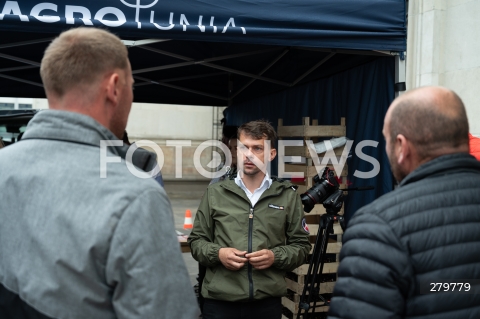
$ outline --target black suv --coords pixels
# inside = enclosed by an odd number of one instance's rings
[[[16,142],[20,140],[25,130],[28,123],[39,110],[0,110],[0,148],[3,146],[7,146]]]

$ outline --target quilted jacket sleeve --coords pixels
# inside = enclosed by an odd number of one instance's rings
[[[335,286],[328,318],[333,319],[343,318],[348,319],[403,318],[404,312],[404,300],[408,293],[408,288],[413,277],[408,255],[404,247],[389,224],[378,215],[370,214],[359,211],[350,222],[343,238],[343,247],[341,251],[337,282]]]

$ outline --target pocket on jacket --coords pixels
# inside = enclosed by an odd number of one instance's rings
[[[287,287],[285,279],[285,271],[272,267],[264,270],[258,270],[254,271],[253,275],[254,281],[255,297],[257,298],[278,297],[285,296],[287,292]]]
[[[209,279],[205,286],[208,291],[209,296],[219,300],[233,301],[248,298],[248,279],[246,275],[246,271],[242,269],[238,271],[231,271],[222,266],[216,267],[215,272],[212,271]]]

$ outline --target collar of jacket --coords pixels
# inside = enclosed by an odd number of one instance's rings
[[[420,180],[433,175],[442,175],[457,172],[462,170],[480,173],[480,162],[478,161],[472,156],[466,153],[457,153],[455,154],[443,155],[421,165],[403,179],[403,180],[399,185],[400,187]]]
[[[94,146],[100,147],[100,140],[119,140],[113,133],[95,120],[89,116],[74,112],[55,110],[42,110],[35,115],[28,125],[22,139],[50,139],[59,140],[67,142],[87,144]],[[144,170],[149,171],[156,162],[156,157],[154,153],[139,148],[134,154],[131,162],[136,166]],[[119,147],[108,147],[107,149],[115,155],[119,156],[123,159],[125,159],[129,146],[125,145]]]
[[[291,182],[278,180],[275,176],[271,176],[273,181],[271,186],[262,194],[257,203],[267,196],[277,196],[282,193],[284,189],[291,188],[294,186]],[[248,202],[250,202],[245,193],[235,182],[233,179],[223,181],[220,185],[220,187],[224,188],[242,197]]]

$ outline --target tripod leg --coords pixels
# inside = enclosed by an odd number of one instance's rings
[[[325,299],[320,295],[320,289],[321,279],[323,275],[323,271],[326,253],[327,248],[328,244],[328,236],[332,233],[333,227],[333,219],[328,214],[324,221],[324,229],[322,239],[322,243],[320,248],[321,254],[318,258],[317,263],[318,267],[316,271],[314,269],[314,278],[312,278],[313,288],[315,295],[321,299],[324,304],[326,303]],[[316,297],[313,302],[313,306],[311,306],[312,314],[315,310],[317,301]]]
[[[346,225],[345,224],[345,220],[344,216],[337,215],[339,216],[337,218],[341,227],[343,232],[345,232]]]
[[[311,291],[313,286],[312,283],[312,279],[316,266],[317,262],[316,262],[319,257],[321,253],[321,249],[318,248],[322,246],[322,238],[324,237],[319,235],[323,233],[323,223],[319,223],[319,229],[317,235],[313,252],[310,258],[308,270],[304,282],[305,282],[302,294],[300,297],[299,307],[299,311],[297,314],[297,319],[299,319],[303,309],[307,313],[310,307],[310,304],[313,292]],[[309,294],[306,294],[308,290]]]
[[[317,237],[313,253],[309,265],[308,271],[305,280],[304,288],[300,298],[299,311],[297,314],[297,319],[299,319],[303,309],[305,311],[303,319],[308,319],[309,315],[309,310],[312,309],[312,313],[315,310],[317,297],[321,297],[319,293],[320,282],[317,282],[317,275],[320,280],[322,275],[324,260],[328,243],[328,237],[333,224],[333,219],[328,215],[323,215],[317,235]],[[311,308],[310,304],[313,300],[313,307]]]

